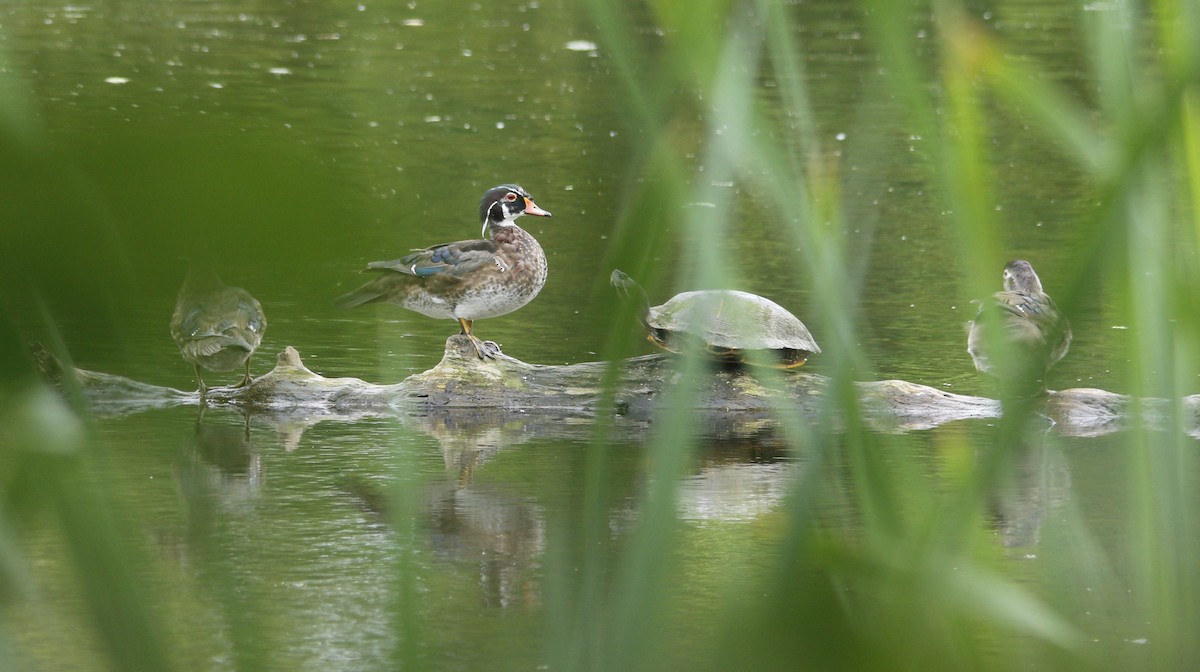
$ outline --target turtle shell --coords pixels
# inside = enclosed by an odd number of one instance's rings
[[[723,291],[696,291],[680,293],[661,305],[650,308],[646,323],[652,328],[650,339],[665,349],[677,352],[681,349],[680,341],[689,337],[700,340],[709,352],[715,356],[742,361],[744,350],[778,351],[784,367],[800,366],[811,353],[819,353],[820,349],[804,324],[790,312],[767,298],[741,291],[727,290]]]

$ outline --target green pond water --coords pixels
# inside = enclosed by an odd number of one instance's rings
[[[656,175],[627,173],[629,158],[649,139],[587,8],[565,0],[508,3],[112,2],[69,4],[22,0],[0,5],[0,79],[8,104],[0,177],[3,308],[25,338],[45,338],[35,301],[44,301],[78,367],[194,390],[192,367],[182,360],[166,329],[189,258],[210,260],[227,283],[245,287],[263,303],[270,324],[252,369],[262,374],[288,344],[318,373],[392,383],[435,364],[454,325],[382,305],[339,312],[331,301],[363,281],[365,262],[398,257],[411,248],[477,236],[476,206],[486,187],[520,182],[554,218],[520,220],[547,250],[551,275],[539,298],[519,312],[478,322],[476,331],[521,360],[549,365],[598,360],[619,341],[633,354],[651,353],[632,322],[613,325],[618,305],[607,279],[614,266],[653,268],[645,283],[653,301],[683,290],[673,279],[693,261],[672,252],[694,233],[682,217],[618,229],[630,191]],[[604,628],[589,628],[582,604],[603,604],[604,585],[575,585],[571,578],[620,565],[655,458],[638,435],[598,447],[585,420],[546,432],[514,415],[372,418],[315,422],[301,414],[244,416],[233,409],[181,407],[99,419],[95,464],[137,542],[138,573],[186,670],[555,669],[604,657]],[[973,313],[947,209],[926,181],[928,154],[900,111],[858,8],[824,0],[794,4],[818,132],[838,151],[851,267],[862,287],[852,313],[870,363],[859,379],[899,378],[963,393],[989,393],[966,353],[963,324]],[[1126,591],[1117,543],[1125,533],[1124,434],[1070,438],[1050,432],[977,532],[994,539],[989,567],[1031,590],[1081,629],[1102,656],[1138,667],[1146,652],[1144,623],[1126,618],[1110,598]],[[712,625],[732,607],[770,594],[786,494],[810,465],[771,430],[715,429],[692,454],[676,507],[681,529],[654,662],[672,670],[702,666],[721,641]],[[1007,256],[1031,259],[1053,295],[1084,244],[1072,223],[1095,205],[1083,177],[1026,121],[998,111],[990,130]],[[25,532],[36,587],[4,610],[10,669],[102,669],[105,665],[58,535],[35,525]],[[752,195],[738,192],[733,240],[713,241],[741,275],[740,288],[766,295],[803,317],[820,344],[826,344],[797,252],[767,221]],[[1072,5],[1004,1],[980,15],[1023,58],[1036,59],[1048,76],[1086,100],[1090,91]],[[1096,387],[1122,392],[1127,332],[1109,296],[1081,290],[1070,305],[1076,337],[1069,355],[1051,374],[1051,388]],[[876,438],[879,448],[920,467],[907,485],[939,491],[956,485],[992,423],[972,422]],[[823,508],[850,530],[857,523],[845,493],[845,464],[822,464]],[[664,36],[641,5],[621,5],[645,24],[629,38],[652,54]],[[1080,530],[1119,565],[1102,571],[1079,565]],[[682,115],[670,129],[692,143],[703,135],[702,121]],[[1018,639],[995,644],[997,659],[1021,658]],[[779,90],[764,73],[755,92],[770,105]]]

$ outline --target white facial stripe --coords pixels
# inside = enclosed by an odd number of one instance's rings
[[[499,200],[491,204],[488,209],[487,215],[482,223],[481,237],[486,237],[487,232],[489,224],[492,219],[492,210],[499,204]]]
[[[499,200],[490,205],[488,211],[488,217],[482,224],[482,230],[481,235],[486,237],[489,224],[493,218],[491,210],[497,206],[501,206],[503,217],[494,223],[498,226],[514,226],[514,220],[525,213],[520,210],[511,213],[507,208],[503,207],[503,200]]]

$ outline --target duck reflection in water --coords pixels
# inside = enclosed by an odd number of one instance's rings
[[[206,266],[192,265],[179,293],[169,329],[183,358],[194,365],[202,399],[208,388],[201,374],[201,368],[215,372],[228,372],[244,367],[244,375],[237,387],[249,385],[252,380],[250,373],[250,358],[261,342],[267,323],[262,307],[256,299],[242,288],[224,285],[213,270]]]
[[[183,443],[177,470],[179,489],[185,503],[189,525],[188,534],[194,542],[206,541],[215,530],[221,512],[239,510],[258,499],[265,479],[265,467],[261,456],[251,441],[249,415],[243,411],[207,413],[202,406],[193,426]]]
[[[476,567],[482,604],[489,607],[512,608],[529,608],[541,604],[541,591],[538,578],[542,558],[546,549],[546,520],[542,507],[523,497],[497,486],[478,486],[456,479],[429,484],[423,494],[421,508],[413,513],[427,534],[427,542],[437,558],[452,563],[470,563]],[[404,527],[387,494],[376,486],[361,479],[347,478],[340,485],[345,492],[355,498],[363,508],[379,516],[388,524]]]
[[[529,608],[541,604],[540,571],[541,559],[546,549],[546,523],[543,508],[528,499],[499,486],[457,486],[445,489],[431,488],[427,494],[425,517],[431,546],[437,556],[448,560],[476,562],[481,601],[485,606],[507,608]]]
[[[244,410],[235,411],[234,415],[239,415],[241,422],[236,424],[228,422],[229,414],[219,414],[214,417],[201,407],[193,427],[192,445],[198,458],[203,462],[215,468],[226,477],[246,477],[247,481],[256,482],[261,468],[251,440],[250,423],[250,414]],[[210,416],[206,422],[206,415]]]
[[[1004,465],[1008,477],[1000,480],[988,495],[989,518],[1000,544],[1005,548],[1017,550],[1027,557],[1033,557],[1039,544],[1042,525],[1053,518],[1053,512],[1067,505],[1071,499],[1072,480],[1069,464],[1061,450],[1053,444],[1047,445],[1049,430],[1030,433],[1015,446],[1011,446],[1004,453],[1012,460]]]
[[[499,484],[474,482],[475,471],[512,443],[528,439],[517,426],[492,424],[487,419],[438,415],[408,419],[441,442],[447,477],[425,484],[417,509],[409,510],[426,534],[426,542],[436,558],[449,563],[472,566],[478,582],[481,602],[484,606],[511,609],[531,608],[541,604],[540,567],[547,545],[546,516],[543,507],[522,494]],[[403,527],[402,515],[384,490],[362,479],[346,478],[339,485],[365,508],[390,524]]]

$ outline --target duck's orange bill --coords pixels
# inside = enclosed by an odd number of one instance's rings
[[[551,213],[538,207],[530,198],[526,197],[524,199],[526,207],[523,213],[537,216],[552,217]]]

